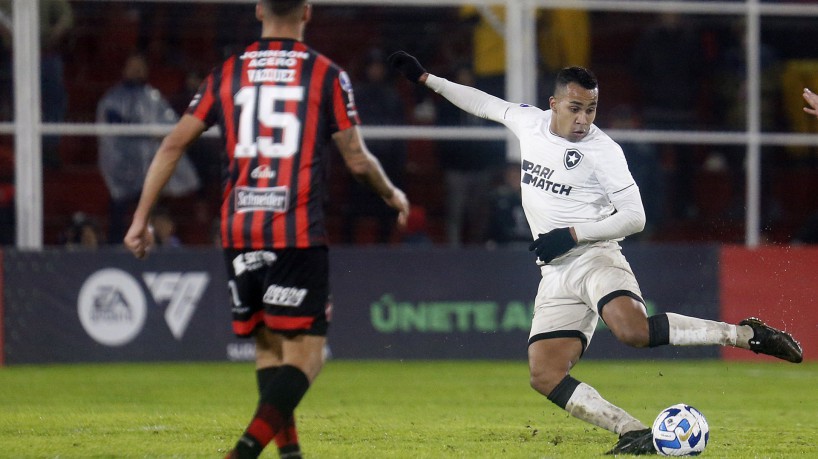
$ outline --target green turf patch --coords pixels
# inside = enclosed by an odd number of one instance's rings
[[[441,362],[330,361],[296,412],[303,451],[309,458],[570,458],[599,456],[613,445],[616,436],[572,418],[529,388],[526,362]],[[114,364],[4,367],[0,371],[0,457],[221,457],[232,446],[252,414],[257,397],[252,363],[184,363],[180,364]],[[818,406],[815,385],[818,380],[818,364],[742,363],[715,361],[582,361],[572,374],[647,424],[666,406],[684,401],[705,413],[711,428],[711,442],[703,455],[707,457],[816,457],[815,435],[818,431],[818,419],[810,415]],[[263,457],[277,457],[273,447]]]

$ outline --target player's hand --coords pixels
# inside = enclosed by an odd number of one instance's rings
[[[812,115],[818,117],[818,96],[809,89],[808,88],[804,88],[802,96],[809,105],[811,107],[804,107],[803,110],[807,113]]]
[[[398,188],[394,188],[392,195],[388,198],[384,198],[384,201],[391,207],[398,211],[398,218],[397,222],[400,228],[405,228],[407,224],[410,210],[410,204],[404,192]]]
[[[539,234],[538,238],[531,243],[529,247],[529,251],[534,251],[542,262],[548,264],[555,258],[566,253],[577,244],[571,233],[570,228],[558,228],[543,234]]]
[[[420,78],[427,72],[415,57],[403,51],[398,51],[388,56],[387,61],[390,65],[399,71],[410,81],[417,84],[420,83]]]
[[[136,258],[141,259],[145,257],[154,244],[153,228],[147,224],[134,221],[131,225],[123,241],[126,247]]]

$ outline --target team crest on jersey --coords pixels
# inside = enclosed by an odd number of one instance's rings
[[[584,156],[579,150],[575,149],[566,149],[564,156],[564,165],[567,170],[573,169],[577,167],[583,158]]]

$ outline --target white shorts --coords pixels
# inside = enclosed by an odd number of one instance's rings
[[[542,339],[566,337],[578,337],[583,343],[583,353],[592,339],[599,317],[599,308],[618,296],[629,296],[644,304],[639,286],[629,264],[621,252],[621,248],[617,242],[608,241],[592,244],[578,249],[568,256],[558,259],[555,264],[541,266],[542,277],[535,301],[529,344]]]

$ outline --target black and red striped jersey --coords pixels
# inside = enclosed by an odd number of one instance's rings
[[[359,124],[350,79],[340,67],[302,42],[290,39],[261,39],[229,58],[208,75],[186,112],[200,119],[208,126],[219,124],[225,148],[222,164],[223,191],[221,209],[221,239],[223,248],[250,249],[321,246],[327,243],[324,213],[325,189],[329,165],[325,147],[333,133]]]

